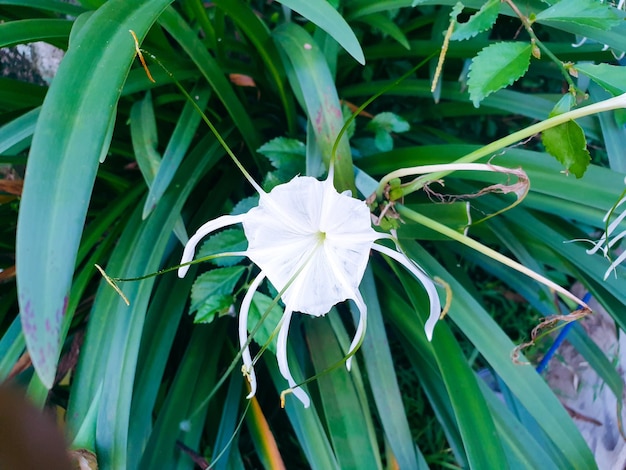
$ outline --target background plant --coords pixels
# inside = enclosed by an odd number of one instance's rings
[[[2,196],[2,296],[0,300],[0,376],[25,384],[33,401],[64,409],[68,435],[74,446],[94,451],[102,468],[192,468],[191,455],[211,461],[224,451],[213,467],[286,467],[341,468],[460,466],[483,468],[506,459],[510,467],[557,468],[593,466],[593,458],[566,412],[536,371],[509,359],[516,342],[543,316],[575,308],[561,305],[547,289],[482,255],[405,218],[398,230],[405,250],[429,272],[448,282],[453,294],[450,312],[428,344],[421,329],[427,300],[418,283],[375,256],[361,287],[370,311],[368,334],[351,373],[337,369],[309,385],[314,405],[308,410],[288,401],[284,412],[278,408],[278,393],[284,388],[272,357],[266,352],[257,371],[262,386],[248,408],[238,367],[216,388],[237,352],[236,321],[227,314],[238,303],[247,275],[230,286],[205,284],[217,267],[207,264],[193,266],[198,281],[169,274],[122,286],[131,306],[126,306],[93,267],[96,262],[116,277],[137,277],[177,263],[186,234],[210,218],[250,207],[253,193],[174,82],[174,78],[190,93],[246,167],[267,189],[300,173],[322,176],[343,119],[337,110],[355,108],[441,48],[452,18],[455,22],[438,88],[430,90],[438,59],[397,84],[368,107],[339,145],[338,187],[368,197],[381,177],[397,168],[452,162],[496,139],[575,106],[587,92],[591,103],[624,92],[624,75],[614,57],[626,49],[624,13],[608,3],[572,1],[515,3],[426,1],[266,2],[152,0],[140,2],[85,0],[77,6],[51,0],[0,1],[0,43],[3,47],[42,39],[69,51],[49,88],[0,78],[0,156],[5,173],[26,174],[23,193]],[[568,123],[543,140],[549,150],[568,138],[579,145],[554,159],[536,139],[483,158],[501,166],[522,167],[531,180],[531,191],[520,206],[468,229],[470,235],[564,286],[579,280],[623,328],[623,268],[604,282],[607,260],[586,256],[584,245],[562,241],[592,237],[606,228],[602,219],[623,191],[623,122],[617,112]],[[342,358],[353,330],[350,310],[342,307],[322,319],[301,319],[292,326],[291,352],[306,379]],[[432,192],[407,195],[405,206],[461,232],[467,222],[466,203],[438,204],[437,194],[467,195],[503,178],[449,174],[444,188],[428,185]],[[470,201],[475,221],[510,204],[506,197],[487,195]],[[587,358],[621,397],[621,381],[598,353]],[[507,401],[504,406],[474,372],[483,366],[494,372]],[[144,54],[155,82],[144,73],[129,29],[167,71]],[[242,237],[232,231],[213,242],[213,249],[238,246]],[[505,302],[503,291],[522,295],[523,303]],[[503,60],[495,70],[484,66],[496,57]],[[203,287],[215,295],[218,286],[220,298],[199,295]],[[17,284],[10,274],[17,264]],[[591,155],[582,151],[587,138]]]

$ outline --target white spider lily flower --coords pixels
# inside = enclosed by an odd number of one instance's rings
[[[371,225],[370,212],[365,202],[352,198],[349,192],[339,193],[333,187],[332,168],[326,181],[319,181],[313,177],[297,176],[287,183],[276,186],[268,193],[253,183],[260,196],[259,204],[244,214],[232,216],[222,216],[205,224],[191,237],[184,250],[181,265],[193,259],[196,246],[200,240],[212,232],[229,225],[241,223],[248,242],[247,250],[235,254],[246,256],[260,268],[260,272],[251,284],[242,302],[239,320],[239,337],[242,349],[243,371],[251,385],[250,399],[256,392],[256,378],[247,342],[247,320],[253,294],[266,277],[280,293],[285,306],[277,340],[277,360],[280,372],[287,381],[292,392],[307,408],[310,404],[309,396],[297,385],[289,369],[287,358],[287,336],[292,314],[298,312],[318,317],[324,315],[335,305],[346,300],[353,300],[361,314],[348,356],[360,345],[366,329],[367,307],[359,291],[359,287],[369,259],[370,250],[374,249],[401,263],[424,285],[430,300],[430,312],[424,331],[430,341],[442,308],[434,283],[421,269],[403,253],[374,243],[381,238],[393,238],[389,234],[376,232]],[[186,274],[189,266],[182,266],[178,271],[180,278]],[[350,357],[345,363],[349,371],[351,363]]]
[[[605,232],[597,242],[594,242],[594,246],[587,250],[587,254],[591,255],[595,254],[599,250],[603,253],[604,257],[609,258],[609,251],[617,242],[626,237],[626,230],[614,235],[616,229],[626,217],[626,210],[625,210],[609,224]],[[615,270],[617,266],[626,260],[626,249],[611,263],[604,276],[605,281],[608,277],[610,272]],[[626,195],[619,200],[619,201],[612,209],[608,211],[602,221],[606,223],[608,219],[616,209],[620,207],[626,200]]]

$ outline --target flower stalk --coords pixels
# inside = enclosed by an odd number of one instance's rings
[[[626,92],[624,94],[554,116],[497,140],[460,158],[454,162],[456,164],[476,162],[485,157],[495,154],[505,148],[529,137],[569,121],[598,113],[626,107]],[[411,191],[417,191],[430,182],[440,179],[452,173],[455,169],[452,167],[446,170],[437,171],[422,179],[411,187]],[[382,199],[386,187],[395,176],[396,172],[392,172],[381,179],[378,187],[376,193],[378,201]],[[405,191],[403,195],[409,194]]]

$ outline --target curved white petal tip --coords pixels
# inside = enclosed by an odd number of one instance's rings
[[[251,391],[245,398],[250,399],[255,396],[257,388],[257,384],[256,377],[253,367],[244,365],[242,367],[242,372],[248,381],[249,382]]]
[[[359,291],[357,290],[354,295],[353,301],[356,305],[360,313],[359,320],[356,331],[348,352],[349,355],[353,353],[362,343],[365,335],[367,324],[367,307]],[[349,372],[351,369],[353,354],[346,360],[346,367]]]
[[[286,307],[282,320],[281,319],[282,324],[279,331],[277,341],[277,356],[276,354],[279,369],[283,377],[288,381],[290,388],[281,393],[281,405],[284,406],[284,396],[288,393],[292,393],[301,401],[305,408],[310,407],[310,398],[302,388],[297,385],[289,369],[287,357],[287,338],[291,319],[293,311],[288,307]]]
[[[244,220],[246,214],[233,215],[225,215],[209,221],[202,225],[190,239],[185,246],[184,249],[180,264],[184,264],[193,260],[197,244],[207,235],[214,231],[233,224],[240,223]],[[189,270],[189,265],[185,266],[181,266],[178,270],[178,277],[183,278]]]
[[[435,286],[433,282],[422,269],[418,267],[415,263],[402,252],[397,252],[381,245],[374,244],[372,248],[388,256],[402,264],[407,270],[413,274],[424,287],[428,296],[430,304],[429,316],[425,324],[425,333],[429,341],[432,341],[433,332],[436,324],[440,317],[441,311],[441,303]]]
[[[431,309],[430,315],[425,325],[425,333],[427,338],[429,342],[432,341],[432,340],[434,329],[436,325],[439,318],[440,313],[437,311],[436,312]]]
[[[249,348],[247,344],[248,340],[247,325],[249,312],[253,296],[261,283],[265,278],[265,272],[260,272],[250,285],[242,301],[239,318],[239,325],[238,332],[242,354],[243,365],[241,370],[243,374],[249,382],[251,390],[247,397],[249,399],[255,395],[257,387],[256,377]]]

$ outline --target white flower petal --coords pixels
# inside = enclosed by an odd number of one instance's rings
[[[185,246],[181,260],[181,264],[183,264],[193,260],[196,246],[200,240],[210,233],[221,228],[238,223],[242,222],[246,216],[246,214],[241,214],[236,216],[228,215],[222,216],[208,222],[201,226],[189,240]],[[185,276],[190,266],[181,266],[178,270],[178,275],[181,279]]]
[[[606,272],[604,276],[605,281],[608,277],[611,271],[615,270],[619,264],[620,265],[625,259],[626,261],[626,250],[619,255],[617,259],[614,260]]]
[[[381,245],[374,244],[372,248],[386,255],[402,264],[408,270],[422,283],[428,295],[430,303],[430,313],[425,325],[425,332],[428,340],[432,341],[433,331],[435,326],[439,318],[441,311],[440,301],[434,284],[430,278],[411,260],[406,255],[397,252]]]
[[[295,277],[295,281],[287,288],[282,297],[286,305],[295,311],[317,316],[325,314],[334,305],[352,297],[362,278],[368,260],[371,244],[381,236],[371,227],[369,211],[365,203],[338,192],[333,188],[331,179],[322,182],[310,177],[296,177],[288,183],[278,186],[261,198],[258,206],[250,210],[242,223],[249,243],[248,256],[263,270],[276,289],[280,291]],[[332,256],[341,269],[330,271],[328,258]],[[338,282],[337,275],[338,271],[343,280]]]
[[[239,318],[239,334],[240,346],[242,349],[243,371],[251,386],[251,391],[247,397],[249,399],[255,395],[257,386],[256,377],[249,349],[249,345],[245,345],[248,341],[248,329],[247,331],[248,316],[252,299],[259,286],[266,276],[262,271],[253,281],[249,287],[242,301]]]
[[[293,311],[286,308],[282,319],[277,341],[277,360],[280,372],[287,381],[292,392],[303,404],[306,409],[310,406],[310,398],[301,387],[298,387],[289,369],[287,357],[287,340],[289,327]]]
[[[357,291],[355,297],[353,299],[360,313],[359,323],[358,323],[356,331],[348,352],[349,356],[355,349],[359,347],[362,342],[364,338],[367,324],[367,307],[359,291]],[[350,372],[353,356],[350,356],[346,362],[346,368]]]

